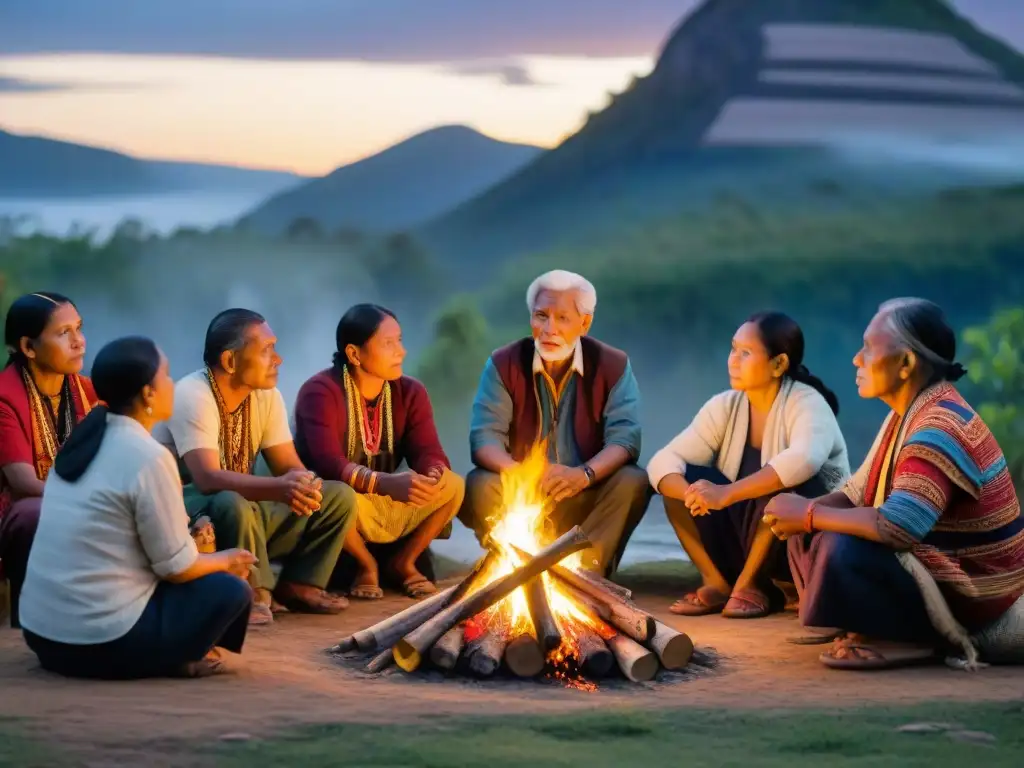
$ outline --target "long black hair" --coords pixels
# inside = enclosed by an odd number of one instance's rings
[[[798,323],[785,313],[771,311],[757,313],[751,316],[747,322],[753,323],[758,329],[761,340],[767,351],[769,358],[773,358],[785,353],[790,363],[785,376],[812,387],[822,395],[834,413],[838,415],[839,409],[839,402],[835,393],[824,384],[822,380],[812,374],[803,363],[805,348],[804,336]]]
[[[204,363],[212,369],[221,367],[221,354],[226,351],[236,351],[244,346],[246,333],[252,326],[266,323],[265,317],[254,311],[241,308],[233,308],[223,311],[215,316],[209,325],[205,337],[203,357]]]
[[[14,301],[7,312],[5,324],[5,344],[9,351],[8,365],[14,362],[23,364],[27,361],[21,347],[21,339],[26,337],[34,341],[40,337],[56,310],[61,306],[66,304],[75,305],[68,297],[58,293],[42,291],[23,295]]]
[[[943,381],[956,382],[967,373],[966,368],[956,361],[956,334],[946,319],[943,311],[937,304],[922,298],[907,297],[889,300],[880,306],[879,313],[883,314],[887,328],[899,344],[915,352],[920,360],[926,365],[931,374],[925,386]]]
[[[350,344],[361,348],[370,340],[380,327],[385,318],[390,317],[397,320],[395,313],[380,305],[368,303],[353,305],[342,317],[336,329],[336,350],[333,357],[333,365],[338,370],[347,363],[346,348]]]
[[[76,482],[87,470],[100,448],[106,431],[108,413],[123,415],[130,411],[143,388],[153,382],[161,363],[160,351],[151,339],[137,336],[118,338],[104,346],[96,356],[92,369],[92,382],[98,398],[103,404],[96,407],[75,428],[56,456],[53,469],[61,478],[69,482]]]

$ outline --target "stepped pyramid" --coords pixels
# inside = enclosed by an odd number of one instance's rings
[[[443,252],[502,258],[515,252],[545,248],[579,232],[596,230],[635,215],[670,213],[724,187],[744,193],[758,182],[789,178],[804,186],[817,175],[857,184],[863,169],[842,164],[833,150],[859,144],[883,151],[899,146],[926,159],[930,150],[961,146],[1020,145],[1024,118],[1024,57],[959,16],[944,0],[706,0],[668,37],[653,71],[616,97],[606,109],[591,116],[581,130],[507,180],[431,224],[424,233]],[[957,183],[946,167],[926,181],[934,185]],[[907,173],[908,184],[927,184]]]

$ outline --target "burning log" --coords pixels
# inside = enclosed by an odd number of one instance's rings
[[[662,665],[669,670],[677,670],[686,667],[692,657],[694,648],[692,641],[686,634],[677,631],[659,621],[655,621],[655,632],[649,644],[652,649],[657,653]]]
[[[390,666],[393,660],[393,654],[390,647],[375,656],[368,662],[365,668],[366,672],[375,674],[380,672]]]
[[[530,632],[523,632],[510,641],[505,650],[505,661],[510,670],[518,677],[524,678],[535,677],[543,671],[545,664],[545,654],[538,640]]]
[[[404,635],[441,611],[447,604],[459,586],[452,586],[366,629],[355,633],[351,638],[360,651],[372,651],[389,648]],[[346,643],[347,638],[334,648],[339,648]]]
[[[439,668],[448,671],[454,669],[465,644],[464,627],[460,624],[448,631],[430,650],[430,661]]]
[[[607,585],[612,583],[595,576],[584,576],[579,572],[556,564],[549,569],[552,575],[573,590],[576,595],[590,598],[585,601],[594,606],[601,618],[638,642],[647,642],[655,633],[655,619],[621,596],[621,588],[613,589]],[[523,550],[516,549],[521,556],[528,556]]]
[[[599,618],[637,642],[647,642],[654,633],[655,619],[630,603],[621,602],[614,598],[602,599],[571,586],[566,580],[561,585],[564,592],[578,603],[583,605]]]
[[[473,674],[479,677],[491,677],[501,664],[507,641],[502,633],[488,630],[483,634],[467,643],[463,657],[463,661],[467,669]]]
[[[602,577],[595,572],[583,570],[572,571],[578,577],[588,582],[593,585],[595,589],[603,590],[608,593],[626,601],[631,600],[632,596],[631,590]]]
[[[625,635],[618,634],[607,640],[607,644],[614,656],[622,673],[630,680],[634,682],[644,682],[652,680],[657,673],[659,665],[658,659],[656,655]]]
[[[547,599],[543,576],[538,576],[526,584],[524,588],[531,618],[536,632],[536,639],[544,653],[552,651],[559,647],[562,641],[561,634]]]
[[[591,544],[581,529],[576,526],[510,573],[491,582],[473,594],[461,598],[426,621],[403,638],[393,647],[395,660],[402,669],[408,672],[414,671],[420,664],[428,650],[438,639],[459,622],[474,616],[497,602],[571,553],[587,548]]]
[[[605,677],[610,673],[615,663],[615,657],[599,634],[591,630],[581,628],[577,638],[579,661],[579,667],[588,676],[597,679]]]

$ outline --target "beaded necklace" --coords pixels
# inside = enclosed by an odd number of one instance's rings
[[[218,443],[221,468],[226,471],[237,472],[241,474],[249,474],[253,458],[250,433],[251,421],[251,406],[252,394],[247,395],[238,408],[228,414],[224,400],[211,370],[207,368],[205,372],[220,414],[220,427]]]
[[[371,409],[359,391],[345,364],[342,368],[343,387],[346,395],[348,418],[347,441],[347,456],[350,460],[357,455],[360,446],[369,464],[373,464],[373,459],[382,453],[381,448],[382,438],[386,437],[386,454],[394,454],[394,437],[391,390],[389,382],[385,382],[376,406]]]

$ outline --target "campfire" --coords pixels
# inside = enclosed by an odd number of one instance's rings
[[[590,543],[579,526],[554,538],[540,486],[546,466],[543,448],[538,446],[526,461],[502,476],[502,503],[484,542],[488,552],[460,583],[343,640],[331,651],[376,653],[365,669],[377,673],[394,664],[411,673],[427,662],[444,671],[461,671],[477,677],[491,677],[503,666],[516,677],[529,678],[547,675],[574,687],[594,688],[594,681],[611,675],[617,670],[634,683],[652,680],[661,668],[678,671],[689,663],[694,647],[689,638],[656,620],[632,603],[630,591],[589,571],[583,558]]]

